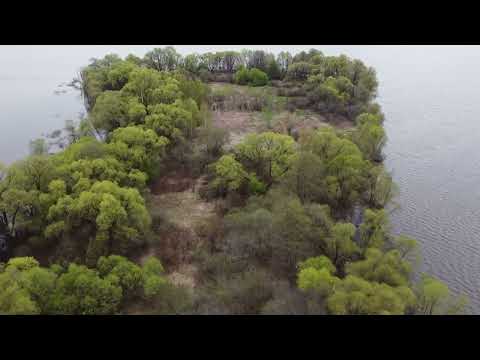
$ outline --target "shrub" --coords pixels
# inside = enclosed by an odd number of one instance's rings
[[[269,79],[268,80],[268,75],[264,72],[256,68],[248,69],[244,68],[240,68],[236,73],[234,77],[234,82],[241,85],[258,86],[263,86],[267,84]]]

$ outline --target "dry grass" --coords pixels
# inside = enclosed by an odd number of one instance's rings
[[[182,191],[161,193],[151,195],[149,199],[149,209],[152,217],[160,216],[165,225],[157,235],[157,240],[145,250],[138,260],[141,265],[150,255],[160,258],[166,269],[168,276],[173,283],[191,287],[195,287],[196,268],[192,263],[193,254],[198,247],[202,246],[205,239],[210,236],[209,231],[214,228],[213,224],[219,222],[214,202],[207,202],[199,196],[198,191],[204,181],[203,177],[192,181],[194,185]],[[178,173],[173,173],[171,179],[163,179],[162,181],[170,186],[176,187],[170,183],[178,182],[183,183],[185,179],[180,178]]]
[[[258,130],[252,116],[253,113],[246,112],[230,111],[215,111],[213,117],[214,126],[225,129],[229,132],[230,136],[229,140],[229,144],[226,146],[226,150],[240,143],[247,134],[255,132]]]

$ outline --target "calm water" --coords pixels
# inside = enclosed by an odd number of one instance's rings
[[[387,155],[386,162],[402,192],[397,200],[401,208],[392,214],[393,231],[418,238],[424,261],[418,270],[431,273],[447,283],[454,292],[467,294],[471,298],[470,311],[480,315],[480,179],[480,66],[480,46],[313,46],[330,55],[346,54],[355,57],[376,68],[379,81],[379,100],[387,119],[385,125],[389,138],[385,151]],[[131,52],[141,56],[153,46],[0,46],[0,161],[8,163],[27,154],[29,141],[45,132],[61,127],[66,119],[74,119],[84,109],[77,93],[70,91],[61,95],[53,94],[59,84],[70,81],[79,69],[92,57],[99,57],[112,52],[124,56]],[[310,46],[176,46],[177,50],[182,53],[248,48],[261,48],[276,52],[287,50],[293,52],[314,47]]]

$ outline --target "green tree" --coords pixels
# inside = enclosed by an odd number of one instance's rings
[[[211,186],[215,189],[221,194],[225,194],[228,192],[235,191],[239,190],[242,186],[248,180],[248,175],[241,163],[238,162],[233,155],[223,155],[218,161],[211,165],[215,176]]]
[[[102,278],[112,275],[117,277],[122,290],[123,300],[127,300],[138,294],[138,291],[143,287],[143,274],[142,270],[139,266],[128,260],[124,257],[116,255],[111,255],[107,257],[101,256],[97,263],[97,270]]]
[[[447,314],[454,314],[461,313],[464,309],[467,303],[467,299],[463,296],[457,297],[452,296],[447,285],[438,280],[433,277],[424,274],[421,281],[417,284],[416,289],[418,300],[416,309],[416,313],[424,315]]]
[[[382,161],[382,149],[385,144],[387,140],[386,136],[385,131],[382,126],[370,122],[366,122],[358,127],[354,135],[354,140],[357,145],[364,155],[366,159],[373,161]]]
[[[265,133],[248,135],[245,140],[236,147],[235,152],[239,160],[247,169],[255,171],[258,177],[269,187],[282,176],[285,174],[288,168],[290,158],[295,152],[295,143],[294,139],[287,135],[277,134],[270,131]]]
[[[122,289],[119,283],[118,277],[112,275],[102,279],[96,271],[81,265],[72,264],[68,265],[68,270],[58,277],[57,284],[54,295],[53,304],[53,313],[58,314],[83,315],[101,315],[114,314],[118,311],[122,296]]]
[[[345,223],[336,223],[331,229],[331,234],[324,239],[324,250],[335,266],[341,270],[345,262],[349,260],[354,254],[358,253],[359,249],[353,240],[353,237],[355,233],[355,228],[353,224]]]
[[[367,280],[381,283],[385,283],[391,286],[408,286],[409,282],[409,277],[411,273],[411,265],[406,261],[402,260],[399,250],[391,250],[385,253],[378,249],[374,248],[369,248],[366,252],[364,260],[354,262],[347,264],[346,269],[347,274],[357,276]]]
[[[273,60],[272,60],[268,63],[267,67],[266,72],[268,76],[271,80],[280,80],[282,76],[280,68],[278,65],[277,61]]]
[[[384,209],[376,210],[366,209],[363,223],[360,226],[360,233],[362,245],[365,249],[372,247],[382,249],[388,236],[390,228],[387,214]]]
[[[169,142],[167,138],[157,135],[152,129],[146,129],[136,126],[130,126],[117,129],[111,134],[111,141],[107,147],[107,151],[129,168],[135,168],[147,173],[152,174],[154,168],[165,154],[165,149]]]

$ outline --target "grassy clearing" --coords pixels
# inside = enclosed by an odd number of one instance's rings
[[[174,192],[168,192],[157,194],[151,194],[148,199],[148,205],[151,216],[154,221],[152,238],[148,246],[138,260],[141,264],[149,256],[156,256],[160,258],[173,282],[191,287],[195,286],[196,266],[191,262],[195,251],[205,243],[214,232],[215,226],[219,222],[216,211],[215,202],[207,202],[199,196],[198,191],[203,182],[202,177],[193,182],[191,187]],[[186,179],[179,179],[178,174],[172,174],[173,181],[181,181]]]

